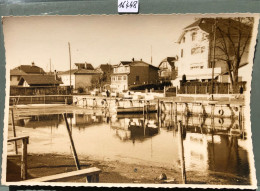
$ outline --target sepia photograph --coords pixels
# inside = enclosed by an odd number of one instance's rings
[[[6,90],[2,168],[2,185],[36,185],[128,187],[166,187],[229,188],[256,189],[257,185],[253,151],[250,115],[250,95],[254,56],[259,18],[259,14],[201,14],[125,15],[29,16],[10,16],[2,17],[6,63]]]

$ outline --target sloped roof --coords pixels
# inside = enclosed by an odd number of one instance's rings
[[[199,26],[199,25],[201,21],[201,19],[198,20],[184,28],[186,29],[194,27]]]
[[[86,62],[84,63],[75,63],[76,66],[84,66],[84,68],[90,70],[94,70],[94,66],[93,68],[92,64]]]
[[[55,76],[53,75],[25,75],[24,77],[23,75],[20,81],[22,80],[26,81],[29,85],[55,85],[62,84],[64,83],[60,80],[55,80]]]
[[[209,34],[213,33],[213,27],[216,22],[217,25],[220,29],[226,32],[228,31],[232,36],[232,34],[237,35],[238,26],[241,30],[249,30],[252,28],[246,24],[240,22],[231,18],[200,18],[191,24],[184,28],[184,29],[177,42],[180,43],[180,42],[187,30],[189,30],[195,27],[197,27]],[[231,27],[228,27],[229,26]]]
[[[70,70],[66,70],[68,71],[58,71],[58,75],[69,75],[70,74]],[[71,74],[73,74],[77,71],[79,70],[77,69],[72,69],[71,72]]]
[[[161,61],[159,65],[159,66],[164,62],[168,62],[173,68],[174,66],[174,62],[175,64],[176,58],[174,57],[167,57]]]
[[[11,70],[10,71],[10,75],[13,76],[19,76],[26,75],[26,73],[16,68]]]
[[[121,61],[120,63],[124,65],[128,65],[132,63],[132,61]]]
[[[75,72],[74,73],[75,75],[80,74],[101,74],[101,72],[96,70],[81,69],[80,69]]]
[[[149,66],[147,67],[151,67],[159,70],[159,68],[150,64],[147,63],[141,60],[140,61],[136,60],[132,61],[121,61],[119,65],[117,67],[121,64],[125,65],[134,66],[139,64],[143,64]]]
[[[147,63],[141,60],[142,61],[132,61],[130,65],[134,65],[143,64],[147,65],[148,67],[152,67],[152,68],[160,70],[159,69],[159,68],[150,64]]]
[[[99,68],[104,72],[111,71],[113,68],[113,66],[109,64],[102,64],[97,68]]]
[[[18,69],[21,70],[26,73],[29,74],[44,74],[45,72],[42,68],[34,65],[21,65],[16,68],[14,69]]]

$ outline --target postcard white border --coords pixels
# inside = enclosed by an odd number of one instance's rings
[[[254,24],[248,59],[250,66],[250,79],[249,83],[248,90],[245,95],[245,126],[250,126],[251,128],[248,128],[248,138],[251,137],[251,141],[248,141],[249,145],[248,153],[250,173],[251,185],[219,185],[185,184],[145,184],[131,183],[133,184],[125,183],[77,183],[43,182],[6,182],[7,145],[8,125],[9,107],[10,75],[10,65],[6,64],[6,87],[5,91],[6,95],[5,100],[5,108],[3,138],[2,168],[2,175],[1,184],[9,186],[13,185],[16,186],[59,186],[66,187],[64,186],[77,187],[81,186],[88,187],[124,187],[163,188],[215,188],[222,189],[220,188],[237,189],[257,189],[257,183],[255,165],[253,150],[251,125],[251,110],[250,106],[251,92],[252,77],[254,56],[256,44],[259,22],[259,13],[199,13],[177,14],[137,14],[146,16],[153,15],[179,15],[177,16],[189,15],[211,17],[221,16],[222,17],[230,17],[234,16],[247,17],[254,17]],[[82,16],[127,16],[125,15],[119,15],[113,14],[109,15],[99,14],[95,14],[93,15],[55,15],[60,17],[63,16],[73,16],[71,17]],[[48,15],[41,16],[37,15],[31,15],[29,16],[14,16],[17,17],[28,17],[32,16],[37,17],[54,17],[56,16]],[[11,16],[2,17],[2,24],[5,17],[13,17]]]

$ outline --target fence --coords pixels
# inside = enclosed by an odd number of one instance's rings
[[[29,95],[67,95],[71,94],[71,90],[69,86],[41,86],[27,87],[23,87],[11,86],[10,89],[10,96],[15,96],[20,95],[24,96]]]
[[[211,94],[212,92],[212,86],[211,82],[184,82],[186,83],[182,83],[178,91],[179,94]],[[230,83],[226,83],[214,82],[213,90],[213,94],[230,94],[231,92],[233,93],[240,93],[241,87],[243,88],[243,91],[246,91],[246,82],[240,82],[235,86],[233,86],[233,92],[231,90],[231,85]]]

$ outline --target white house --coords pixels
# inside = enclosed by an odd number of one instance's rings
[[[177,42],[179,45],[179,50],[178,59],[176,63],[178,70],[178,76],[174,83],[175,85],[179,84],[184,74],[186,76],[186,80],[191,81],[210,81],[212,78],[212,73],[214,78],[221,82],[228,82],[228,75],[222,75],[228,72],[228,68],[227,64],[225,60],[226,58],[221,49],[221,33],[219,32],[214,33],[215,24],[225,29],[222,30],[227,30],[226,27],[229,21],[232,21],[233,26],[238,26],[239,22],[231,19],[219,19],[217,20],[213,18],[202,18],[197,20],[193,23],[185,28],[184,29]],[[232,45],[225,36],[225,45],[231,60],[234,59],[234,53],[232,56]],[[247,49],[241,58],[240,67],[249,61],[247,61],[248,56]],[[237,35],[237,31],[233,30],[231,32],[233,36]],[[215,61],[214,74],[212,69],[212,64],[214,60]],[[220,40],[214,42],[214,36]],[[237,40],[234,36],[233,43]],[[246,49],[249,48],[247,44]],[[244,24],[243,27],[247,27]]]

